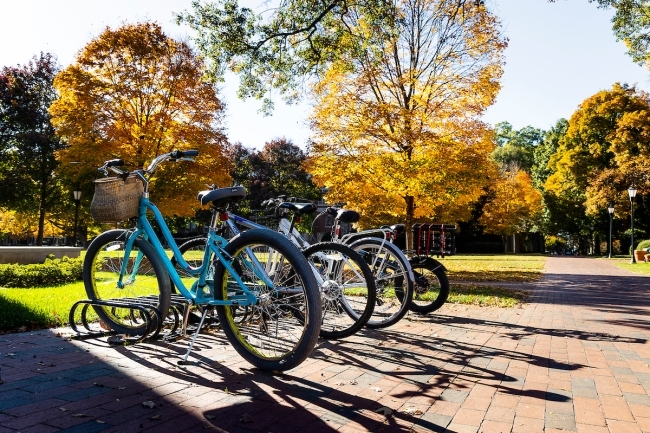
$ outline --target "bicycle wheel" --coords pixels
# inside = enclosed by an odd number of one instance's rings
[[[89,246],[83,263],[83,279],[86,292],[89,300],[121,300],[128,302],[125,298],[139,298],[136,303],[140,305],[149,305],[159,311],[161,317],[167,317],[171,299],[169,276],[153,246],[142,239],[136,239],[129,257],[125,257],[124,250],[127,238],[127,230],[110,230],[99,235]],[[124,307],[92,306],[100,319],[115,332],[141,337],[162,324],[153,323],[148,328],[138,314],[134,314],[134,310]],[[122,265],[127,260],[126,270],[122,279],[122,283],[118,285]],[[154,314],[151,321],[157,321]]]
[[[227,338],[242,357],[259,369],[284,371],[296,367],[311,353],[317,341],[321,323],[322,311],[318,285],[307,260],[298,249],[279,233],[269,230],[250,230],[234,237],[225,248],[225,252],[232,257],[233,268],[242,270],[240,276],[247,288],[257,296],[257,303],[248,307],[243,315],[234,314],[237,310],[227,306],[217,306],[219,319]],[[221,263],[215,263],[215,298],[221,300],[242,293],[242,289]],[[260,277],[260,271],[255,262],[260,264],[273,287],[268,287]]]
[[[413,297],[410,309],[412,311],[423,314],[432,312],[440,308],[447,300],[449,293],[449,282],[444,267],[436,261],[427,257],[414,257],[409,260],[415,277],[415,283]]]
[[[370,268],[375,280],[377,291],[377,296],[373,313],[366,326],[374,329],[387,327],[396,323],[407,313],[413,292],[413,283],[410,273],[410,265],[399,249],[393,245],[377,238],[363,238],[348,246],[360,253]]]
[[[320,336],[327,339],[335,339],[342,338],[352,335],[364,326],[371,317],[376,299],[376,286],[373,276],[369,267],[358,253],[345,245],[328,242],[315,244],[303,251],[315,271],[318,272],[319,278],[321,301],[323,309]]]

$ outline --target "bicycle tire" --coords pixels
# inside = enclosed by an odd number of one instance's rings
[[[366,326],[372,329],[377,329],[391,326],[398,322],[408,312],[413,293],[413,283],[410,265],[399,249],[393,245],[377,238],[363,238],[355,241],[348,246],[361,254],[370,266],[377,288],[377,296],[373,313]]]
[[[415,277],[415,281],[413,297],[411,303],[410,310],[417,313],[422,314],[430,313],[437,310],[443,306],[449,295],[450,290],[449,281],[444,266],[435,260],[428,257],[414,257],[409,260]]]
[[[140,302],[150,305],[160,312],[160,317],[166,317],[169,310],[171,299],[171,292],[169,276],[154,247],[143,239],[136,239],[127,264],[126,275],[133,275],[134,279],[125,278],[126,282],[122,288],[117,287],[118,280],[125,257],[123,253],[128,234],[127,230],[117,229],[102,233],[92,241],[88,248],[83,265],[83,277],[85,289],[89,300],[100,300],[148,297]],[[163,324],[153,323],[148,327],[138,320],[132,309],[124,308],[93,306],[94,309],[101,321],[117,333],[135,336],[142,336],[159,327]],[[137,269],[134,268],[139,250],[143,255]],[[152,315],[154,322],[156,315]]]
[[[376,299],[376,284],[369,266],[358,253],[346,245],[329,242],[313,244],[302,252],[324,281],[320,288],[321,301],[323,308],[323,314],[320,332],[321,337],[327,339],[339,339],[355,334],[366,324],[372,315]]]
[[[226,336],[237,352],[247,361],[259,369],[284,371],[296,367],[309,356],[316,344],[320,329],[322,310],[318,285],[307,260],[298,249],[279,233],[270,230],[254,229],[240,234],[231,239],[224,249],[232,259],[232,263],[239,263],[242,270],[242,279],[252,292],[257,292],[258,303],[249,307],[246,317],[234,317],[232,308],[227,306],[216,306],[219,320]],[[230,274],[221,263],[215,263],[215,299],[220,300],[228,299],[229,292],[236,293],[241,290]],[[270,290],[252,271],[246,260],[250,250],[259,262],[267,269],[267,274],[274,284],[274,288]]]

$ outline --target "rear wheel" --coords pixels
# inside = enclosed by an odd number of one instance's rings
[[[296,367],[311,353],[318,339],[322,314],[319,289],[309,263],[299,250],[280,234],[269,230],[249,230],[233,238],[224,249],[232,258],[233,267],[249,291],[255,294],[258,302],[244,309],[218,305],[217,311],[221,325],[228,339],[240,355],[253,365],[263,370],[286,370]],[[215,263],[215,297],[219,300],[227,300],[243,294],[240,285],[221,263]],[[265,279],[271,280],[272,286],[267,285]]]
[[[142,239],[136,239],[128,257],[124,256],[128,234],[127,230],[110,230],[99,235],[89,246],[84,260],[83,269],[84,286],[89,300],[120,301],[124,306],[119,307],[103,306],[92,306],[101,320],[115,332],[135,336],[142,336],[160,327],[156,314],[151,314],[152,323],[148,326],[143,322],[141,314],[127,307],[130,301],[142,306],[149,305],[160,313],[161,318],[166,317],[170,304],[170,286],[169,277],[153,246]],[[126,262],[125,273],[121,274],[122,265]]]
[[[320,336],[329,339],[343,338],[352,335],[364,326],[371,317],[376,299],[376,285],[370,269],[359,253],[344,245],[333,243],[317,243],[302,251],[318,274],[323,314]]]
[[[377,238],[363,238],[349,246],[360,253],[370,268],[375,280],[377,291],[377,296],[374,311],[366,326],[370,328],[382,328],[390,326],[396,323],[407,313],[413,293],[413,282],[410,276],[410,265],[401,252],[393,245]]]
[[[411,311],[423,314],[435,311],[444,305],[449,295],[449,282],[444,267],[436,261],[427,257],[414,257],[409,260],[415,277],[415,282],[413,298],[410,308]]]

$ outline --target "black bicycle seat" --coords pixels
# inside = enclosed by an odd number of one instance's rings
[[[246,196],[246,189],[242,186],[233,186],[235,187],[221,188],[198,192],[198,199],[202,205],[213,203],[216,205],[220,205],[238,201],[242,199]]]
[[[354,223],[359,221],[361,215],[357,212],[352,210],[343,209],[339,209],[337,213],[337,219],[342,222],[350,223]]]
[[[312,213],[317,210],[317,206],[312,203],[299,203],[283,202],[277,207],[287,209],[293,211],[297,215],[303,215]]]

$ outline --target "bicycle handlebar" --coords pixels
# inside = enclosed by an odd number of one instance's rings
[[[175,161],[194,161],[193,157],[198,156],[198,150],[187,150],[185,151],[177,150],[172,151],[172,152],[160,155],[154,159],[146,169],[142,170],[137,170],[133,172],[140,177],[146,182],[143,173],[150,175],[152,175],[160,164],[168,160]],[[105,161],[104,165],[97,169],[107,175],[108,175],[108,167],[115,173],[121,175],[129,174],[129,172],[120,170],[115,167],[124,166],[124,161],[121,159],[112,159],[114,160]]]

